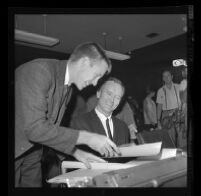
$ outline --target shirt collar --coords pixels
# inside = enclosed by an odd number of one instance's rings
[[[66,65],[66,69],[65,78],[64,85],[68,85],[69,81],[69,75],[68,62]]]
[[[164,86],[166,89],[171,90],[174,88],[174,84],[173,81],[170,89],[165,85]]]
[[[101,120],[102,121],[106,121],[108,117],[109,120],[111,120],[111,116],[113,115],[111,115],[107,117],[96,108],[95,107],[95,111],[98,116]]]

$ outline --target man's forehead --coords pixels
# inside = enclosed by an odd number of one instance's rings
[[[106,81],[102,88],[104,88],[101,90],[112,90],[117,87],[117,88],[120,87],[121,87],[121,85],[113,81]]]
[[[166,72],[163,72],[163,76],[168,76],[172,74],[168,71],[164,71]]]

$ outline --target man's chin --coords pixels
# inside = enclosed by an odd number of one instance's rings
[[[110,108],[105,108],[105,110],[107,113],[111,113],[112,111],[112,109]]]
[[[86,88],[88,86],[82,86],[77,88],[80,90],[82,90]]]

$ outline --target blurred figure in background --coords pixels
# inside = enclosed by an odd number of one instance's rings
[[[123,105],[117,109],[114,113],[115,117],[116,117],[121,120],[125,122],[127,125],[129,129],[130,133],[130,138],[131,142],[134,142],[135,144],[136,136],[137,132],[138,132],[136,124],[134,119],[134,115],[132,110],[130,106],[127,101],[125,101],[121,104]]]
[[[173,83],[173,76],[170,70],[164,70],[162,74],[162,79],[163,77],[164,84],[158,91],[157,95],[157,99],[156,101],[158,105],[157,106],[157,116],[158,128],[161,129],[168,129],[170,135],[176,146],[177,147],[182,147],[186,145],[185,140],[183,136],[184,124],[184,119],[182,113],[181,107],[180,90],[181,88],[179,84]]]
[[[156,105],[153,99],[153,98],[155,95],[155,94],[154,90],[148,87],[146,90],[146,93],[147,95],[143,102],[143,111],[144,119],[145,129],[147,129],[151,131],[155,129],[157,126],[157,118],[156,109]]]
[[[182,110],[185,114],[185,127],[187,130],[187,67],[184,67],[183,65],[182,70],[182,77],[183,79],[180,84],[180,96],[182,104]]]
[[[134,119],[135,125],[137,129],[137,132],[140,132],[142,130],[143,124],[143,113],[141,108],[137,101],[132,97],[134,96],[128,96],[127,101],[128,102],[130,107],[133,112]]]

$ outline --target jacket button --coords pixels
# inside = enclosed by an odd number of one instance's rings
[[[21,147],[21,150],[24,151],[24,147]]]

